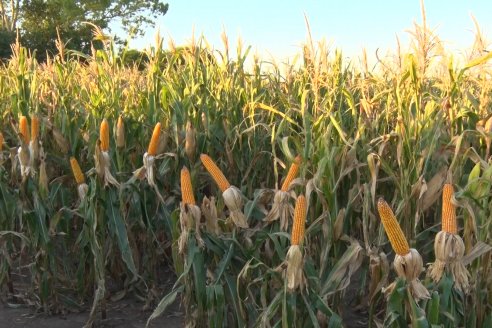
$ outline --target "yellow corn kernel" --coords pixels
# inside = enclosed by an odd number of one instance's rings
[[[71,158],[70,156],[70,162],[73,174],[78,185],[79,185],[85,182],[85,178],[83,173],[82,173],[81,169],[77,160],[72,156]]]
[[[183,204],[196,205],[196,202],[194,197],[191,179],[189,170],[185,167],[183,167],[181,171],[181,188],[182,200]]]
[[[293,162],[290,167],[287,175],[282,185],[281,190],[282,191],[287,191],[291,182],[296,178],[299,171],[299,166],[301,162],[302,158],[298,155]]]
[[[222,192],[226,191],[230,186],[230,184],[226,178],[223,173],[209,156],[205,154],[201,154],[200,159],[205,167],[219,187]]]
[[[307,211],[307,207],[306,200],[304,195],[300,195],[296,201],[294,213],[294,218],[292,231],[291,238],[291,245],[299,245],[303,240],[305,232],[305,224]]]
[[[392,210],[383,198],[379,198],[377,205],[379,214],[385,230],[388,236],[390,242],[394,251],[399,255],[405,255],[409,253],[410,249],[408,243],[400,226]]]
[[[451,201],[454,191],[454,187],[450,184],[445,184],[443,188],[442,199],[442,230],[449,233],[453,234],[457,234],[457,223],[455,209],[455,205]]]
[[[30,139],[29,132],[28,122],[26,117],[25,116],[21,116],[20,118],[19,127],[19,131],[22,136],[22,141],[23,139],[24,143],[29,144]]]
[[[101,151],[105,152],[109,151],[110,144],[109,141],[109,125],[107,120],[105,119],[101,122],[100,129],[100,134],[99,138],[101,142]]]
[[[152,136],[149,144],[147,153],[151,156],[155,156],[157,153],[157,149],[159,145],[159,141],[161,132],[161,123],[157,123],[154,128]]]
[[[34,140],[32,141],[37,140],[39,133],[39,118],[35,115],[34,114],[31,118],[31,139]]]

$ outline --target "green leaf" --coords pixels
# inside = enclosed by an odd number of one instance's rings
[[[117,196],[114,190],[110,189],[108,192],[109,197],[109,201],[106,205],[106,215],[108,218],[108,226],[112,236],[116,236],[117,241],[122,258],[125,263],[133,275],[135,279],[138,274],[134,262],[132,252],[130,247],[128,238],[126,225],[121,215],[117,201]]]

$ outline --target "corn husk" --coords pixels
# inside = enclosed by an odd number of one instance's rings
[[[116,131],[116,147],[119,148],[124,148],[125,144],[125,133],[123,117],[121,116],[120,115],[117,122]]]
[[[243,201],[242,199],[242,195],[240,191],[237,187],[231,185],[231,186],[224,191],[222,195],[224,200],[224,202],[227,207],[229,211],[229,219],[232,220],[236,227],[243,228],[249,228],[248,224],[247,219],[242,210]]]
[[[204,246],[204,242],[200,234],[200,226],[201,212],[199,207],[195,205],[180,203],[180,220],[181,232],[180,236],[178,240],[178,251],[180,254],[184,254],[187,248],[187,244],[189,237],[190,232],[193,230],[199,246],[202,247]]]
[[[101,145],[99,140],[96,145],[96,149],[94,157],[95,161],[96,171],[98,175],[104,182],[105,187],[112,185],[118,187],[120,186],[119,182],[112,175],[110,170],[111,166],[111,162],[109,152],[101,150]]]
[[[304,284],[303,267],[303,256],[299,245],[291,245],[287,253],[285,261],[287,266],[285,274],[285,278],[287,279],[287,286],[290,291],[296,290],[299,286],[301,289]]]
[[[217,210],[215,202],[215,198],[213,196],[209,199],[205,196],[202,202],[201,209],[203,214],[205,218],[205,225],[207,232],[216,235],[220,235],[220,229],[218,223],[218,217]]]
[[[44,150],[42,146],[40,146],[39,151],[40,164],[39,167],[39,178],[38,182],[40,190],[40,192],[46,196],[48,193],[48,178],[46,168],[46,164]]]
[[[418,278],[423,269],[423,264],[422,257],[416,249],[410,248],[410,251],[405,255],[396,254],[393,264],[398,277],[405,279],[407,281],[409,290],[414,299],[417,301],[421,299],[429,299],[430,295],[428,291]],[[387,287],[383,289],[383,293],[385,293],[388,298],[396,286],[396,282],[394,282]]]
[[[446,270],[450,273],[454,283],[454,287],[458,290],[468,292],[469,290],[469,273],[462,261],[465,250],[465,246],[462,239],[459,235],[450,233],[441,230],[435,237],[434,246],[435,254],[436,258],[435,262],[430,265],[428,269],[428,274],[435,282],[439,282]]]
[[[21,175],[23,181],[29,177],[29,175],[33,174],[33,171],[31,166],[30,153],[28,145],[26,143],[22,142],[21,146],[18,149],[17,156],[19,160]]]
[[[271,209],[267,215],[264,219],[265,222],[273,222],[280,219],[280,229],[283,231],[287,231],[289,226],[289,219],[293,216],[294,212],[294,208],[290,201],[291,196],[290,192],[279,190],[275,191],[273,204]]]
[[[191,123],[192,122],[188,122],[186,127],[185,148],[185,152],[189,160],[192,161],[194,160],[196,152],[196,132]]]

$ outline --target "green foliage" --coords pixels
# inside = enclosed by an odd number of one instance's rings
[[[42,66],[16,43],[11,61],[0,68],[0,128],[5,139],[0,160],[0,254],[0,285],[13,303],[19,286],[11,273],[19,269],[31,282],[24,296],[45,312],[91,303],[90,324],[100,311],[104,314],[108,291],[134,295],[155,308],[151,321],[175,301],[183,302],[186,323],[207,326],[337,327],[357,305],[370,311],[367,325],[432,327],[438,325],[486,326],[491,320],[491,259],[486,246],[491,240],[491,201],[490,131],[485,129],[492,86],[487,76],[489,55],[472,59],[460,69],[446,61],[434,63],[412,54],[395,63],[389,61],[373,70],[344,63],[342,54],[307,44],[302,62],[283,73],[274,65],[265,70],[260,59],[247,68],[248,51],[239,44],[235,58],[227,49],[216,57],[203,40],[186,47],[164,50],[160,39],[146,54],[144,66],[124,64],[129,51],[117,54],[112,40],[103,40],[102,48],[85,53],[64,50]],[[411,245],[421,252],[425,263],[433,261],[433,239],[440,223],[440,190],[446,178],[455,184],[460,231],[467,249],[467,264],[474,287],[466,296],[454,290],[449,276],[435,284],[421,277],[433,297],[416,303],[407,290],[407,282],[398,278],[395,290],[386,301],[380,290],[395,278],[387,261],[392,255],[376,214],[375,201],[381,194],[391,203]],[[291,196],[305,194],[308,204],[305,235],[300,250],[302,257],[302,288],[288,290],[285,261],[290,247],[291,217],[284,232],[278,221],[264,222],[283,177],[297,153],[303,156],[299,177],[292,183]],[[48,190],[43,190],[40,175],[42,158],[34,159],[32,174],[21,178],[17,154],[19,116],[36,114],[41,118],[40,135],[48,179]],[[185,231],[181,219],[179,171],[186,165],[189,169],[198,206],[205,197],[216,200],[218,234],[203,221]],[[199,153],[208,153],[223,171],[230,183],[240,189],[249,228],[237,228],[231,221],[223,196],[198,161]],[[106,185],[94,156],[99,137],[99,125],[105,117],[109,122],[111,135],[107,169],[118,183]],[[141,168],[153,127],[159,121],[163,127],[159,154],[153,159],[154,185],[147,180],[149,170]],[[80,162],[87,185],[87,194],[80,200],[70,169],[70,155]],[[172,268],[177,280],[171,291],[159,291],[165,267]],[[186,125],[196,129],[195,156],[189,156],[186,147]],[[116,121],[123,116],[126,143],[116,148]],[[356,294],[347,306],[347,295]],[[473,256],[477,245],[484,250]]]

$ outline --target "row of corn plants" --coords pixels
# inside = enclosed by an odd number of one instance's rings
[[[28,304],[50,314],[77,308],[90,308],[88,327],[93,325],[99,314],[105,318],[107,303],[129,295],[142,301],[146,309],[153,309],[149,323],[176,301],[182,305],[187,326],[255,326],[259,327],[342,326],[360,310],[363,326],[404,326],[487,327],[492,325],[491,233],[491,202],[492,168],[489,159],[492,136],[490,54],[479,52],[483,45],[475,45],[463,64],[456,64],[425,27],[415,26],[414,47],[408,54],[397,53],[379,61],[375,68],[344,62],[342,53],[308,40],[296,62],[287,68],[253,57],[251,68],[246,64],[250,51],[239,42],[234,57],[224,34],[224,51],[212,50],[203,38],[183,48],[170,43],[166,51],[159,35],[147,53],[149,60],[144,66],[124,66],[125,49],[119,54],[109,38],[97,37],[105,43],[89,56],[69,50],[58,40],[59,54],[40,64],[18,43],[13,45],[13,57],[0,68],[0,194],[0,298],[15,304]],[[160,288],[169,280],[176,282],[168,291]]]

